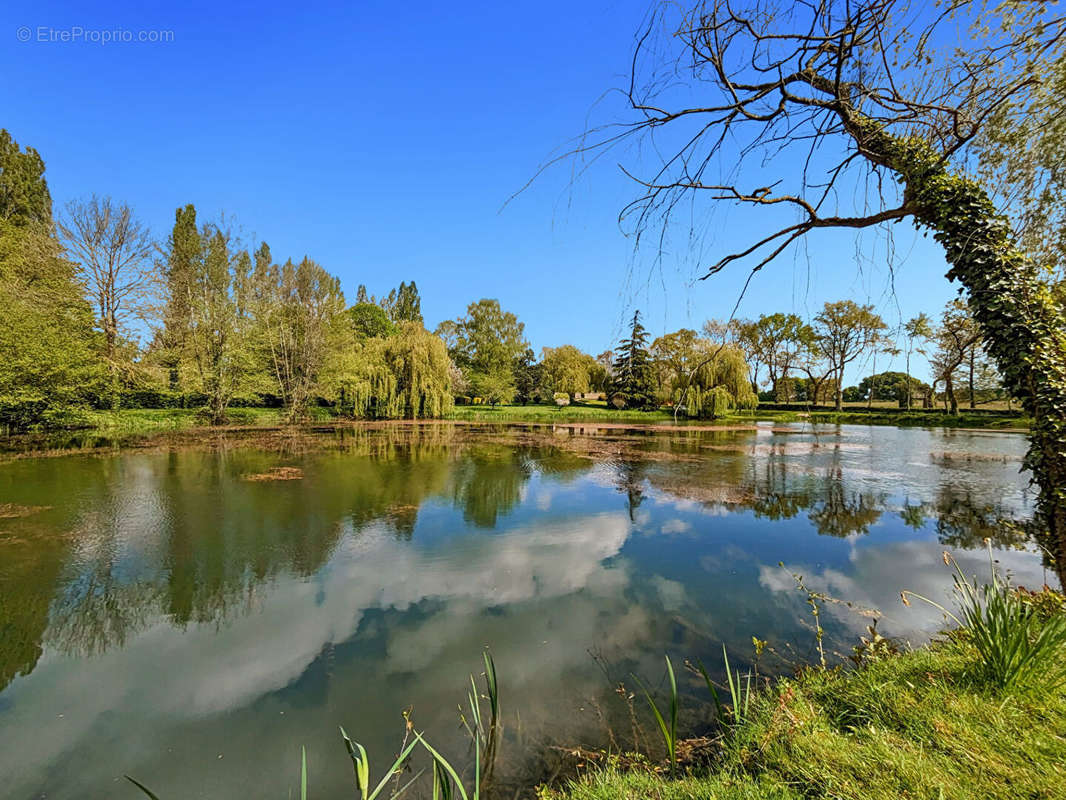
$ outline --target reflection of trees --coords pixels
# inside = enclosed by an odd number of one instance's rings
[[[935,520],[935,529],[940,542],[949,546],[964,549],[982,548],[985,539],[989,539],[996,547],[1017,547],[1023,545],[1029,537],[1028,524],[1017,519],[1010,509],[992,497],[975,497],[972,490],[944,482],[939,485],[935,499],[932,503],[906,505],[900,512],[901,519],[912,528],[920,528],[928,517]]]
[[[356,537],[380,534],[411,538],[426,498],[449,499],[471,525],[491,528],[520,505],[525,484],[535,472],[559,481],[584,473],[594,462],[563,447],[456,433],[452,426],[407,426],[378,430],[355,429],[280,453],[249,449],[175,450],[166,454],[78,460],[52,459],[9,464],[0,477],[0,492],[28,505],[58,505],[45,516],[6,521],[0,527],[0,688],[36,665],[44,638],[64,650],[90,654],[124,642],[149,619],[164,613],[176,624],[219,622],[256,606],[262,585],[283,572],[310,576],[326,564],[346,530]],[[651,487],[676,497],[776,520],[791,518],[806,510],[820,533],[835,536],[866,533],[882,514],[886,497],[851,489],[838,454],[791,440],[769,442],[714,432],[694,432],[679,436],[645,437],[599,458],[613,465],[615,486],[624,495],[631,520]],[[920,530],[931,517],[944,544],[974,548],[987,536],[1002,546],[1024,539],[1007,508],[973,490],[943,482],[931,503],[907,505],[899,512],[905,523]],[[252,482],[243,478],[281,465],[302,468],[304,480]],[[595,442],[614,449],[618,442],[606,439]]]
[[[63,533],[47,528],[3,547],[0,579],[0,687],[16,674],[34,668],[44,636],[62,650],[93,654],[121,644],[156,614],[165,614],[177,624],[218,622],[255,606],[258,587],[282,571],[309,576],[326,564],[348,523],[357,531],[375,521],[408,539],[415,526],[419,505],[429,496],[447,494],[454,452],[435,430],[424,436],[416,431],[372,431],[342,437],[338,446],[295,461],[305,471],[303,481],[248,481],[243,478],[279,466],[278,454],[253,450],[172,451],[162,456],[86,461],[90,469],[77,470],[62,459],[50,460],[49,465],[68,465],[63,495],[80,497],[71,517],[57,524]],[[131,524],[121,518],[121,493],[136,483],[159,503],[152,514]],[[144,560],[123,548],[148,549]],[[67,540],[80,542],[74,559]],[[292,457],[280,459],[285,465],[295,465]]]
[[[49,609],[66,560],[69,556],[69,543],[65,537],[57,536],[33,526],[22,523],[0,531],[0,692],[16,675],[29,673],[35,666],[42,653],[41,643],[49,622]]]
[[[815,495],[809,481],[805,480],[805,474],[795,475],[794,470],[790,470],[784,445],[775,445],[765,459],[751,459],[751,508],[756,516],[773,520],[790,519],[814,505]]]
[[[123,646],[129,637],[138,631],[159,608],[160,587],[149,582],[124,582],[111,571],[101,575],[81,576],[78,582],[67,586],[57,595],[51,609],[51,621],[47,633],[47,640],[67,652],[89,655],[99,654],[114,646]]]
[[[522,488],[532,475],[532,464],[522,451],[508,445],[483,445],[468,447],[452,468],[451,481],[451,493],[454,504],[461,509],[465,520],[479,527],[492,528],[496,526],[499,515],[510,512],[520,501]]]
[[[644,486],[646,467],[646,462],[626,461],[617,465],[616,474],[616,486],[619,492],[626,494],[628,515],[631,521],[635,521],[636,512],[644,499]]]
[[[848,490],[839,467],[826,472],[825,487],[820,500],[809,514],[811,520],[816,526],[820,534],[840,537],[844,537],[854,534],[867,534],[870,527],[881,517],[884,500],[883,496],[877,497],[872,494]]]

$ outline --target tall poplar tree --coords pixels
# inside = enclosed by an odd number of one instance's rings
[[[203,242],[197,226],[196,211],[192,203],[175,210],[175,223],[168,239],[164,263],[166,287],[166,301],[163,313],[163,330],[161,336],[161,362],[167,370],[169,387],[173,390],[181,389],[179,378],[179,366],[190,328],[193,285],[197,262],[202,259]]]

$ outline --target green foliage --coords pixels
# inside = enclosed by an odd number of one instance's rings
[[[857,392],[856,400],[869,399],[871,392],[873,401],[898,401],[902,403],[906,402],[909,394],[926,394],[931,392],[931,387],[925,383],[900,372],[888,371],[863,378],[856,388]],[[845,400],[849,399],[845,390]]]
[[[685,400],[688,416],[713,419],[725,416],[735,409],[751,410],[757,407],[758,400],[748,380],[748,366],[741,350],[733,346],[715,345],[705,342],[702,349],[706,353],[691,376]]]
[[[521,404],[526,404],[540,400],[542,396],[542,386],[543,364],[536,362],[533,350],[528,348],[515,360],[513,368],[515,380],[515,390],[514,401]]]
[[[514,365],[529,345],[524,336],[524,326],[513,313],[503,311],[497,299],[482,299],[468,306],[466,315],[458,319],[445,321],[438,326],[437,333],[446,343],[449,355],[462,372],[473,394],[492,404],[511,401],[515,397],[516,387]]]
[[[866,661],[858,669],[809,670],[751,695],[746,722],[732,727],[713,766],[671,779],[649,771],[624,771],[616,767],[592,771],[563,790],[544,792],[550,800],[614,800],[621,797],[726,799],[731,798],[823,798],[827,800],[896,800],[901,797],[949,797],[964,800],[1008,800],[1019,797],[1059,797],[1062,793],[1061,765],[1066,759],[1066,693],[1063,689],[1004,697],[984,683],[970,679],[981,659],[972,645],[960,637],[921,649]]]
[[[673,772],[677,764],[677,724],[679,709],[679,702],[677,685],[671,661],[668,656],[664,656],[665,660],[669,684],[669,702],[666,719],[654,701],[648,689],[641,682],[641,687],[650,708],[657,724],[665,745],[670,772]]]
[[[959,280],[968,292],[968,307],[978,325],[985,348],[1003,377],[1004,385],[1032,418],[1031,443],[1025,462],[1040,490],[1037,505],[1060,576],[1066,576],[1066,358],[1066,317],[1059,299],[1032,261],[1014,243],[1010,224],[1000,213],[980,184],[963,175],[952,174],[939,154],[921,137],[893,136],[872,120],[856,121],[856,134],[865,148],[880,154],[906,188],[918,224],[933,231],[951,266],[947,277]]]
[[[756,321],[736,320],[733,325],[738,345],[742,347],[751,363],[752,383],[757,385],[759,369],[763,364],[767,367],[771,387],[777,388],[779,380],[788,377],[789,372],[798,364],[802,355],[814,347],[816,338],[813,328],[796,315],[777,312],[769,315],[763,314]]]
[[[813,330],[815,344],[829,366],[830,374],[835,375],[837,383],[836,410],[842,410],[844,372],[847,366],[876,343],[886,326],[870,305],[859,305],[850,300],[826,302],[822,310],[816,315]]]
[[[419,323],[401,323],[393,336],[355,341],[337,353],[323,380],[324,394],[338,405],[342,412],[357,417],[380,418],[420,418],[445,416],[452,408],[451,363],[443,342],[436,336],[424,330]]]
[[[188,274],[181,279],[187,283],[188,302],[184,310],[187,314],[184,330],[173,329],[176,345],[170,351],[175,358],[172,362],[183,390],[199,392],[206,396],[204,414],[208,422],[215,425],[223,423],[230,403],[234,396],[248,386],[248,380],[255,368],[250,346],[250,323],[242,311],[240,290],[246,279],[240,270],[250,268],[250,260],[242,259],[230,232],[216,225],[205,225],[197,238],[188,237],[188,244],[200,242],[200,253],[189,253]]]
[[[753,684],[753,673],[742,675],[738,668],[735,672],[730,665],[726,648],[723,642],[723,661],[730,703],[728,707],[721,702],[717,687],[702,663],[697,663],[697,669],[703,678],[714,703],[719,724],[730,727],[742,725],[750,721],[750,711],[756,688]]]
[[[290,260],[270,275],[277,278],[256,288],[262,300],[248,326],[255,331],[255,340],[262,359],[268,364],[291,420],[303,419],[319,387],[321,375],[326,370],[330,359],[338,350],[347,346],[352,338],[349,322],[345,318],[345,304],[338,280],[315,262],[305,257],[296,265]]]
[[[6,129],[0,129],[0,220],[16,227],[34,226],[43,231],[52,224],[52,202],[44,176],[45,166],[43,160],[36,150],[30,147],[22,150]]]
[[[351,321],[352,329],[357,339],[362,340],[370,338],[382,338],[390,336],[395,333],[396,327],[385,311],[377,304],[366,302],[359,302],[351,307],[348,311]]]
[[[420,297],[415,282],[411,280],[410,284],[402,282],[399,286],[394,304],[391,309],[390,317],[395,323],[414,322],[421,325],[423,321],[421,310]]]
[[[541,387],[543,395],[548,396],[561,393],[571,397],[575,394],[589,392],[591,388],[591,372],[596,366],[595,359],[570,344],[555,348],[544,348],[542,352]]]
[[[965,638],[978,651],[979,659],[971,674],[976,681],[1003,691],[1057,691],[1066,686],[1066,666],[1061,659],[1066,646],[1066,615],[1058,613],[1040,614],[1036,605],[1010,587],[998,574],[989,541],[988,547],[992,581],[983,585],[963,574],[956,561],[945,552],[944,561],[954,566],[955,593],[959,603],[959,617],[935,602],[912,592],[903,592],[902,597],[906,604],[908,596],[916,597],[943,610],[957,622]]]
[[[997,204],[1009,211],[1013,228],[1019,233],[1018,245],[1061,279],[1066,262],[1066,187],[1062,164],[1066,162],[1066,116],[1063,104],[1066,93],[1066,55],[1060,51],[1051,63],[1043,65],[1042,73],[1029,76],[1031,85],[1029,92],[1017,93],[999,103],[981,129],[975,144],[980,176],[984,185],[1009,202]]]
[[[175,223],[167,243],[164,266],[166,285],[166,303],[163,314],[163,329],[155,347],[155,356],[167,370],[169,389],[180,389],[179,367],[191,323],[191,308],[196,263],[201,259],[203,246],[197,224],[195,207],[191,204],[175,210]],[[266,257],[269,261],[269,250],[264,243]],[[261,254],[257,253],[257,266]]]
[[[389,781],[402,770],[412,752],[418,743],[417,739],[411,741],[403,748],[391,766],[377,784],[371,789],[370,782],[370,764],[369,757],[365,749],[360,743],[352,741],[342,726],[340,732],[347,751],[352,761],[356,783],[361,800],[374,800],[386,790]],[[395,800],[404,793],[411,784],[410,781],[405,787],[389,795],[389,800]]]
[[[607,393],[610,400],[630,408],[649,409],[656,407],[655,382],[651,360],[647,347],[649,335],[640,321],[640,314],[639,310],[634,313],[629,336],[621,341],[615,351],[616,356]]]
[[[103,374],[96,353],[92,310],[83,299],[73,264],[61,258],[59,244],[44,229],[32,224],[17,225],[8,220],[0,220],[0,425],[22,430],[35,425],[55,426],[76,421],[86,402],[101,384]]]

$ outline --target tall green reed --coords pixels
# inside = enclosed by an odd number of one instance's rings
[[[979,654],[979,667],[974,671],[973,678],[1002,690],[1024,692],[1039,688],[1050,690],[1066,685],[1066,616],[1055,615],[1043,620],[1032,605],[1024,601],[998,573],[989,540],[985,539],[990,561],[991,582],[981,585],[976,578],[967,578],[956,560],[945,550],[943,562],[954,567],[954,593],[958,602],[958,615],[938,602],[912,591],[901,591],[902,601],[909,606],[908,597],[914,597],[941,610],[962,629]]]
[[[666,654],[665,659],[669,684],[669,703],[667,711],[668,719],[664,718],[646,686],[634,675],[645,696],[657,723],[666,748],[670,770],[674,772],[677,762],[677,722],[679,710],[679,700],[676,679],[670,658]]]
[[[749,720],[749,710],[757,686],[753,682],[754,675],[750,672],[742,676],[739,668],[734,672],[730,665],[726,648],[723,642],[723,659],[730,704],[727,708],[721,700],[718,689],[702,662],[697,662],[697,668],[704,680],[713,700],[719,722],[725,726],[740,726]]]

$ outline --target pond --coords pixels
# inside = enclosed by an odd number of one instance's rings
[[[403,738],[405,708],[417,727],[461,760],[467,740],[458,709],[488,647],[498,667],[504,729],[499,772],[516,785],[542,777],[553,744],[631,746],[633,729],[624,695],[637,687],[634,675],[662,687],[664,652],[674,660],[686,699],[683,727],[695,732],[711,720],[697,680],[680,666],[688,658],[719,670],[723,643],[736,665],[753,662],[752,636],[770,642],[760,664],[769,674],[818,658],[804,586],[840,601],[821,604],[829,659],[841,660],[875,617],[880,631],[919,644],[945,624],[937,609],[899,603],[901,588],[944,601],[952,581],[941,552],[951,550],[966,572],[988,576],[987,536],[999,565],[1028,587],[1055,581],[1018,527],[1032,511],[1027,475],[1019,471],[1027,440],[1018,434],[857,426],[762,425],[748,429],[666,428],[658,432],[608,427],[498,428],[440,424],[384,426],[261,436],[6,461],[0,465],[0,770],[7,798],[141,797],[121,775],[131,773],[163,798],[285,797],[298,790],[300,748],[306,746],[312,797],[351,796],[352,773],[337,726],[367,746],[378,775]],[[648,724],[639,694],[635,712]]]

